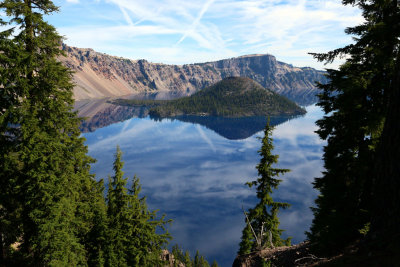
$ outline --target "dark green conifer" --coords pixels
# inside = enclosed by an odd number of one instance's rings
[[[216,260],[214,260],[211,266],[212,267],[218,267],[218,262],[217,264]]]
[[[204,256],[200,256],[200,265],[198,266],[205,267],[210,267],[209,263],[208,262],[205,258]]]
[[[202,267],[209,267],[209,263],[208,262],[205,258],[204,256],[200,255],[199,251],[196,251],[195,257],[191,259],[189,251],[183,252],[181,248],[177,245],[172,246],[172,253],[174,257],[175,261],[174,266],[179,266],[183,263],[185,266]],[[213,266],[218,266],[217,262],[214,259],[212,267]]]
[[[248,187],[256,186],[257,197],[260,202],[246,214],[246,225],[243,231],[239,251],[239,255],[245,254],[257,249],[275,246],[281,246],[286,244],[285,240],[281,239],[282,230],[278,228],[279,224],[278,213],[279,209],[290,207],[289,203],[275,202],[272,197],[273,190],[277,188],[281,180],[277,179],[276,177],[289,171],[288,169],[273,168],[272,165],[278,162],[278,155],[272,155],[273,145],[273,140],[271,137],[273,129],[268,122],[265,128],[262,140],[262,147],[258,152],[261,157],[260,162],[257,167],[259,177],[257,180],[247,183]]]
[[[134,176],[131,190],[129,191],[130,197],[129,209],[132,215],[131,221],[132,219],[131,225],[136,226],[132,230],[132,235],[129,252],[130,259],[134,255],[136,256],[136,260],[132,263],[135,265],[151,265],[155,266],[161,264],[160,255],[171,237],[166,228],[166,224],[171,222],[171,220],[166,220],[163,214],[159,219],[157,216],[157,210],[150,211],[147,206],[145,197],[140,197],[139,195],[141,191],[140,181],[138,177]],[[138,214],[134,212],[138,210]]]
[[[174,257],[175,262],[174,265],[174,266],[178,266],[181,261],[183,264],[184,260],[184,254],[181,248],[176,244],[172,247],[172,251],[171,252]]]
[[[239,247],[240,247],[239,250],[238,254],[241,255],[249,253],[253,251],[255,239],[253,232],[251,228],[247,219],[246,217],[245,219],[246,225],[244,229],[242,231],[242,236],[241,241]]]
[[[104,182],[102,178],[96,185],[93,189],[94,193],[92,199],[89,200],[93,209],[90,220],[91,222],[90,229],[84,241],[87,251],[87,266],[104,266],[105,262],[105,251],[107,247],[107,236],[108,226],[107,207],[106,202],[104,196]]]
[[[197,250],[194,258],[192,262],[193,267],[199,267],[200,265],[200,255],[198,250]]]
[[[210,266],[206,259],[205,260],[204,256],[200,255],[199,251],[197,249],[194,259],[192,261],[192,266],[195,267],[208,267]]]
[[[11,222],[15,229],[5,234],[2,244],[8,249],[10,243],[19,240],[18,258],[24,260],[26,264],[49,266],[85,265],[87,254],[84,241],[90,229],[92,214],[92,205],[86,201],[92,197],[95,182],[89,171],[92,160],[86,155],[87,151],[78,129],[78,120],[72,110],[73,106],[71,72],[56,60],[62,53],[60,49],[61,39],[53,27],[43,20],[43,15],[58,11],[57,7],[50,0],[5,0],[0,3],[0,9],[7,15],[1,22],[6,30],[0,33],[0,85],[2,89],[0,104],[0,147],[1,161],[0,165],[1,183],[1,229],[6,229]]]
[[[188,251],[186,251],[184,255],[184,259],[183,263],[184,263],[186,267],[192,267],[193,265],[192,266],[192,261],[190,255]]]
[[[400,13],[398,1],[370,1],[346,0],[342,3],[356,5],[362,9],[365,22],[360,25],[346,29],[346,33],[356,35],[355,43],[325,54],[313,54],[320,61],[332,62],[338,56],[347,56],[346,62],[337,70],[328,70],[329,84],[319,86],[322,90],[318,106],[322,107],[326,115],[316,123],[321,128],[317,131],[321,138],[327,140],[327,145],[324,149],[325,172],[322,177],[316,178],[314,185],[321,193],[316,202],[317,206],[313,209],[315,217],[308,237],[320,249],[326,252],[332,252],[363,236],[372,222],[385,222],[377,228],[393,236],[398,223],[394,218],[400,218],[398,205],[399,199],[399,172],[395,171],[397,163],[399,132],[396,133],[398,117],[398,81],[399,59]],[[387,136],[383,132],[391,132]]]
[[[121,150],[117,147],[114,164],[114,176],[109,179],[109,185],[107,197],[107,205],[108,227],[106,255],[106,266],[156,266],[162,263],[161,258],[162,250],[170,237],[169,233],[165,230],[165,225],[170,221],[166,221],[164,216],[157,218],[156,211],[149,211],[146,204],[145,198],[140,198],[139,194],[141,190],[139,180],[136,176],[133,178],[132,189],[128,191],[126,188],[127,178],[124,178],[122,169],[123,163],[121,159],[122,155]]]

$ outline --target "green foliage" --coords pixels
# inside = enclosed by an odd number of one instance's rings
[[[96,208],[87,200],[96,198],[95,181],[89,173],[91,158],[86,155],[87,149],[84,145],[78,129],[78,120],[72,110],[73,106],[71,72],[56,60],[61,53],[59,46],[62,40],[53,27],[43,20],[43,16],[58,10],[51,1],[45,0],[17,1],[5,0],[0,3],[0,8],[7,16],[1,19],[1,24],[5,26],[0,34],[0,121],[0,159],[1,190],[0,202],[1,212],[0,223],[2,247],[6,250],[16,241],[20,243],[18,250],[18,261],[24,261],[25,265],[58,266],[85,265],[87,254],[86,243]],[[4,262],[12,262],[15,253],[0,253]]]
[[[237,117],[254,116],[277,115],[285,115],[305,114],[304,110],[286,98],[264,88],[260,85],[249,78],[235,77],[231,77],[223,80],[210,87],[204,89],[196,93],[191,96],[173,100],[119,100],[114,103],[125,105],[140,106],[146,106],[150,107],[150,115],[154,117],[172,117],[180,115],[203,115],[214,116]]]
[[[166,221],[164,215],[157,220],[156,211],[149,211],[147,208],[145,198],[140,198],[139,194],[141,190],[139,180],[136,176],[133,178],[131,191],[126,190],[127,178],[123,178],[123,173],[122,171],[123,163],[121,159],[122,153],[118,146],[114,163],[114,176],[109,179],[109,184],[107,198],[107,208],[108,226],[106,235],[107,239],[105,257],[106,259],[105,266],[157,266],[162,264],[161,256],[163,248],[170,237],[164,226],[170,221]],[[160,231],[164,233],[157,233]]]
[[[290,206],[288,203],[276,202],[272,199],[273,190],[277,188],[281,181],[275,177],[290,171],[286,169],[273,168],[272,165],[278,163],[278,155],[272,155],[273,145],[273,140],[271,137],[273,129],[268,122],[265,128],[262,140],[262,147],[258,152],[261,157],[260,162],[257,167],[259,177],[254,181],[246,183],[249,187],[256,186],[256,192],[259,203],[246,214],[246,225],[242,233],[242,238],[238,254],[240,255],[245,254],[257,249],[261,249],[274,246],[283,246],[291,240],[282,240],[280,236],[283,230],[278,229],[279,224],[278,213],[279,209],[284,209]]]
[[[107,207],[105,199],[103,195],[104,191],[104,181],[100,180],[93,189],[95,193],[94,195],[95,197],[87,201],[92,204],[93,209],[92,220],[91,218],[92,223],[87,237],[84,241],[87,252],[87,266],[104,266],[105,262],[105,251],[107,243],[108,220],[107,215]]]
[[[95,161],[89,157],[78,127],[80,121],[72,110],[73,106],[71,72],[56,59],[62,55],[60,45],[62,40],[53,27],[43,20],[43,16],[58,10],[50,0],[6,0],[0,2],[0,9],[8,16],[0,17],[0,25],[4,27],[0,33],[0,219],[0,266],[135,266],[158,265],[161,261],[161,249],[169,237],[168,233],[163,230],[166,223],[164,217],[158,219],[155,212],[148,211],[144,198],[139,197],[140,190],[139,181],[135,176],[131,190],[125,189],[126,181],[123,177],[121,155],[119,149],[114,164],[115,173],[108,194],[108,204],[103,197],[104,189],[103,180],[97,183],[90,173],[90,164]],[[156,230],[161,228],[162,233],[157,235]]]
[[[210,266],[208,262],[204,257],[204,256],[200,255],[199,251],[196,251],[195,257],[191,259],[189,251],[187,251],[183,252],[183,251],[178,245],[174,245],[172,248],[172,253],[174,257],[175,261],[175,266],[179,266],[180,263],[184,264],[187,267],[208,267]],[[218,267],[218,263],[214,260],[211,266],[214,267]]]
[[[346,29],[346,33],[356,35],[355,43],[325,54],[313,54],[320,61],[332,62],[337,56],[347,56],[346,62],[337,70],[328,70],[329,84],[319,86],[322,91],[318,105],[322,107],[326,115],[317,122],[319,128],[317,132],[321,138],[328,141],[324,151],[325,172],[322,177],[315,179],[314,187],[321,192],[313,209],[315,217],[308,238],[322,251],[331,252],[361,237],[366,225],[375,221],[385,222],[377,228],[392,228],[391,235],[395,233],[400,211],[397,204],[400,200],[398,196],[399,183],[393,171],[396,167],[399,148],[396,144],[399,139],[399,132],[395,130],[398,124],[398,109],[400,96],[398,79],[400,67],[399,50],[400,22],[400,13],[397,1],[343,1],[343,4],[357,5],[362,9],[365,22],[360,25]],[[384,157],[383,153],[390,156]]]
[[[238,253],[240,255],[246,254],[252,252],[254,249],[256,242],[255,237],[252,231],[247,219],[246,220],[246,225],[242,232],[241,243],[240,241],[239,248],[240,246]]]
[[[360,234],[363,234],[361,235],[366,236],[370,230],[370,223],[367,223],[363,228],[359,230]]]

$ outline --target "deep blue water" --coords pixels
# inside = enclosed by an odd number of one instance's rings
[[[194,123],[172,120],[155,121],[148,118],[133,118],[122,122],[113,124],[84,135],[91,156],[98,160],[91,168],[98,179],[112,175],[112,166],[116,146],[120,145],[123,155],[125,176],[131,178],[135,174],[140,178],[142,186],[142,194],[147,196],[147,202],[150,209],[158,209],[174,222],[168,229],[173,237],[171,244],[177,243],[184,249],[190,250],[193,257],[196,249],[211,262],[216,259],[221,266],[230,266],[235,258],[244,224],[244,216],[242,212],[242,205],[246,210],[256,204],[255,191],[244,185],[248,181],[253,180],[257,175],[255,167],[259,160],[258,150],[261,144],[257,137],[263,136],[261,131],[244,139],[234,140],[226,138],[207,127]],[[321,159],[323,143],[314,132],[316,130],[315,121],[323,115],[320,109],[314,106],[308,106],[306,116],[287,121],[277,126],[273,134],[275,148],[274,153],[280,155],[278,167],[291,169],[291,172],[281,177],[283,181],[274,195],[274,199],[291,203],[292,207],[280,213],[281,229],[285,229],[284,236],[293,236],[293,243],[299,243],[305,239],[305,231],[309,228],[312,218],[310,209],[317,194],[311,184],[314,178],[320,176],[323,168]],[[232,131],[240,131],[232,127]]]

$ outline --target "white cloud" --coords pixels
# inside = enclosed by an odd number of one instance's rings
[[[204,132],[200,126],[201,125],[196,125],[196,129],[198,132],[201,138],[208,144],[212,151],[216,152],[216,149],[213,143],[209,137],[208,139],[208,137]]]
[[[179,44],[191,33],[195,32],[197,26],[199,25],[200,21],[204,15],[207,10],[208,10],[210,6],[215,0],[208,0],[204,5],[201,10],[197,17],[193,22],[190,28],[181,38],[177,43],[178,44]]]
[[[313,66],[321,69],[325,67],[313,59],[307,52],[326,52],[351,42],[351,37],[344,34],[344,28],[363,22],[358,8],[342,6],[339,0],[291,0],[287,1],[271,0],[245,0],[241,1],[223,0],[195,0],[191,1],[181,0],[89,0],[81,3],[81,9],[74,8],[69,11],[67,6],[61,9],[64,20],[62,24],[56,25],[60,32],[67,37],[71,45],[89,47],[115,55],[133,58],[145,58],[151,61],[180,64],[207,61],[246,54],[267,53],[275,55],[277,59],[298,66]],[[65,22],[66,16],[70,17],[71,24]],[[72,3],[78,0],[67,0]],[[86,16],[88,12],[92,17]]]

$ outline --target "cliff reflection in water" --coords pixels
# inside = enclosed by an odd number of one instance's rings
[[[221,136],[230,140],[238,140],[245,139],[264,129],[267,121],[267,117],[244,117],[240,118],[220,117],[199,116],[189,115],[184,115],[171,118],[167,118],[170,120],[177,120],[183,122],[187,122],[203,126],[215,132]],[[83,133],[95,131],[97,129],[102,128],[115,123],[124,121],[133,118],[146,118],[149,114],[149,109],[144,106],[133,107],[113,105],[106,102],[106,100],[98,100],[96,104],[87,102],[87,103],[76,107],[80,107],[79,116],[87,118],[82,121],[80,128]],[[270,124],[275,126],[294,118],[298,118],[300,116],[275,116],[270,118]],[[150,118],[156,121],[160,121],[160,118]]]
[[[84,133],[88,132],[92,132],[100,128],[102,128],[115,123],[124,121],[133,118],[144,118],[148,116],[148,109],[145,107],[135,107],[119,106],[107,103],[107,105],[104,105],[104,109],[103,109],[98,112],[92,117],[86,117],[87,118],[81,122],[80,130]],[[80,117],[84,117],[86,116],[82,116],[80,113]]]

